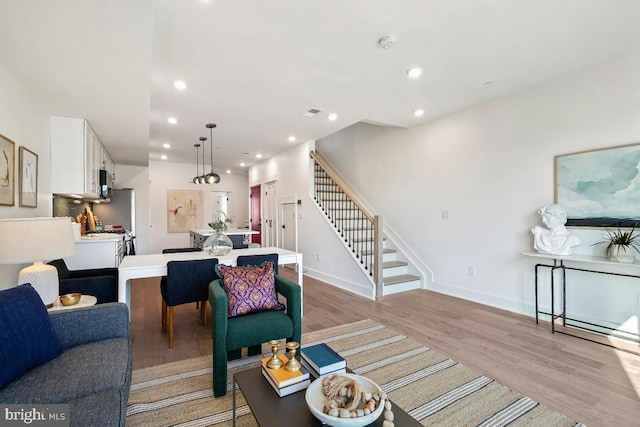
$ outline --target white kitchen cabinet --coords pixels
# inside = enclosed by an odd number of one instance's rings
[[[83,237],[78,241],[76,241],[76,255],[64,258],[67,267],[71,270],[93,269],[97,268],[118,267],[123,257],[124,252],[123,237]]]
[[[69,195],[74,194],[89,198],[96,198],[100,197],[99,170],[107,163],[112,163],[107,151],[102,145],[97,136],[86,120],[59,116],[51,116],[51,159],[53,167],[51,173],[51,193]]]

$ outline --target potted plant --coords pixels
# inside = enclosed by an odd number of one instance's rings
[[[618,228],[617,230],[611,230],[607,229],[607,235],[605,240],[596,243],[593,245],[606,244],[604,253],[606,258],[616,261],[622,262],[633,263],[635,260],[635,254],[636,252],[640,253],[640,234],[635,233],[636,224],[629,230],[622,230]]]

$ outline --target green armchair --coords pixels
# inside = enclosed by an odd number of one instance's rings
[[[275,279],[276,292],[286,298],[285,311],[266,311],[228,318],[228,299],[220,279],[212,281],[209,286],[209,299],[212,309],[213,369],[213,388],[215,397],[224,396],[227,392],[227,361],[241,358],[241,350],[247,346],[249,355],[261,354],[261,345],[269,340],[285,338],[289,341],[301,341],[301,287],[292,281],[276,274]]]

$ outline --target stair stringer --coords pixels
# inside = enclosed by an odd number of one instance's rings
[[[433,283],[433,272],[422,260],[387,223],[383,220],[383,228],[386,241],[390,243],[397,250],[399,255],[405,259],[408,263],[408,269],[410,273],[420,277],[421,279],[421,289],[429,289],[431,284]]]

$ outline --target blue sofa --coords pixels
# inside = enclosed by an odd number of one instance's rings
[[[4,381],[11,381],[0,389],[0,402],[24,404],[70,404],[70,426],[125,426],[125,417],[132,372],[132,354],[129,333],[129,314],[126,305],[121,303],[109,303],[95,306],[50,313],[50,327],[45,314],[43,323],[38,324],[44,337],[53,329],[52,338],[57,337],[58,349],[50,360],[27,369],[25,373],[3,371]],[[25,315],[33,307],[24,308],[14,303],[7,311],[7,299],[0,298],[0,323],[15,331],[21,329],[21,324],[12,320]],[[14,340],[12,349],[5,350],[2,356],[5,360],[13,354],[18,358],[30,358],[34,350],[21,348],[19,343]],[[5,334],[4,338],[11,341],[12,337]],[[17,361],[9,362],[13,365],[21,364]],[[25,328],[20,333],[30,334]],[[38,310],[37,315],[42,318],[42,313]]]

